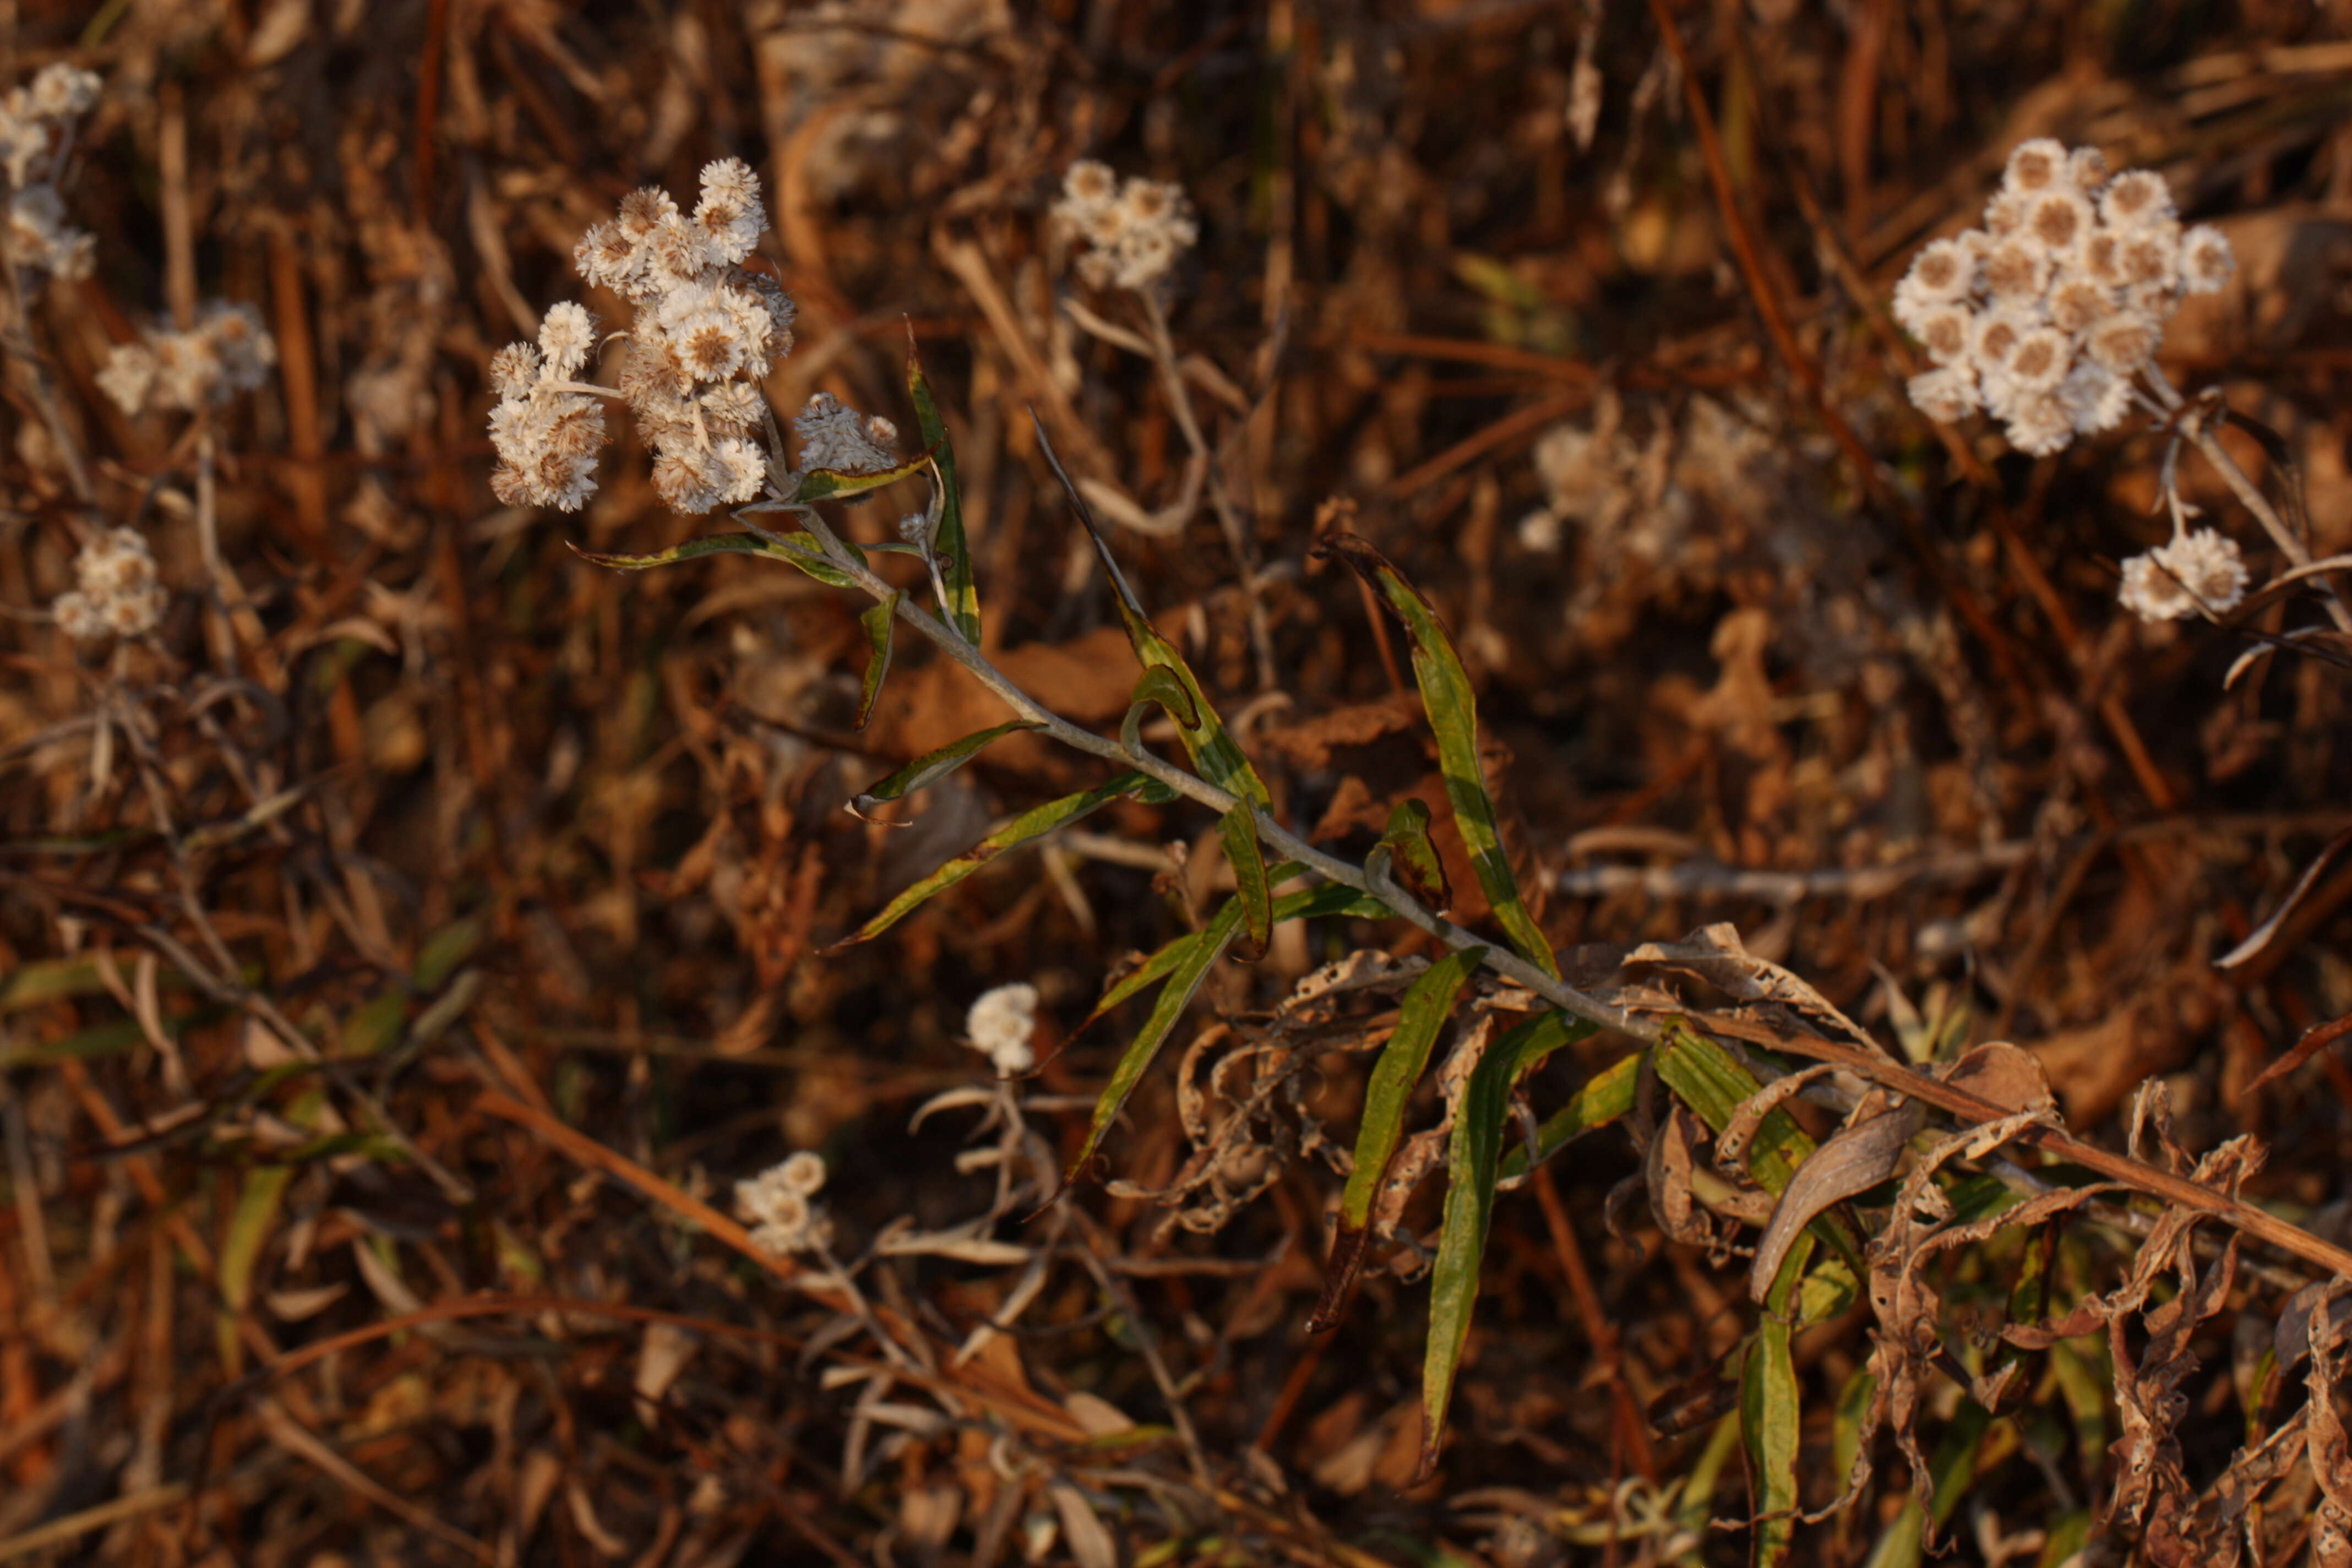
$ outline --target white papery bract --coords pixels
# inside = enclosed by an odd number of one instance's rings
[[[114,345],[95,380],[127,416],[152,407],[192,411],[227,401],[235,394],[261,387],[277,362],[276,343],[252,305],[215,300],[199,307],[195,325],[186,332],[152,325],[139,342]]]
[[[89,274],[94,252],[94,237],[66,225],[64,201],[58,188],[77,121],[97,102],[101,82],[93,73],[59,62],[45,67],[29,84],[11,89],[0,101],[0,172],[5,177],[5,206],[0,208],[0,225],[5,226],[5,251],[9,264],[36,279],[45,273],[72,279]]]
[[[751,1228],[751,1240],[760,1249],[780,1257],[829,1247],[834,1234],[830,1219],[816,1210],[811,1200],[825,1183],[826,1170],[823,1157],[810,1151],[798,1151],[751,1180],[734,1184],[737,1215]]]
[[[75,561],[78,587],[60,595],[52,603],[52,613],[60,629],[78,641],[95,641],[110,636],[136,637],[154,628],[169,601],[169,592],[158,582],[154,559],[144,538],[131,528],[117,528],[100,534],[82,548]]]
[[[621,297],[635,311],[616,388],[654,456],[652,479],[665,503],[694,514],[758,500],[773,478],[768,451],[758,439],[766,417],[759,384],[793,346],[794,305],[772,279],[742,268],[768,224],[757,176],[743,160],[730,158],[708,163],[700,173],[700,199],[689,216],[660,188],[644,187],[624,197],[614,218],[593,226],[574,247],[575,265],[583,279]],[[492,438],[501,458],[492,489],[507,504],[536,504],[576,510],[594,490],[593,460],[606,436],[595,392],[577,384],[594,346],[594,323],[582,306],[566,302],[550,309],[536,346],[515,344],[492,358],[491,382],[502,399],[491,416]]]
[[[1085,240],[1088,247],[1076,262],[1080,276],[1088,285],[1143,291],[1165,279],[1182,252],[1197,242],[1198,226],[1181,186],[1133,176],[1120,185],[1109,167],[1090,159],[1074,163],[1066,175],[1062,195],[1051,209],[1055,222],[1068,237]]]
[[[1948,424],[1979,408],[2000,420],[2012,447],[2037,457],[2063,450],[2078,436],[2114,428],[2130,409],[2132,378],[2151,362],[2183,293],[2213,291],[2227,284],[2233,266],[2227,240],[2210,226],[2182,231],[2162,176],[2139,169],[2110,176],[2099,153],[2042,138],[2022,142],[2011,155],[2000,188],[1985,208],[1984,226],[1925,245],[1894,293],[1894,314],[1940,368],[1908,384],[1913,403],[1932,418]]]
[[[1012,1076],[1029,1071],[1036,1060],[1032,1044],[1039,999],[1037,989],[1028,983],[1013,983],[991,989],[973,1002],[966,1019],[966,1037],[971,1047],[988,1056],[1001,1076]]]
[[[2222,615],[2242,601],[2250,575],[2236,542],[2212,530],[2183,531],[2164,546],[2129,558],[2123,563],[2118,602],[2143,619],[2152,622],[2189,617],[2200,612]]]

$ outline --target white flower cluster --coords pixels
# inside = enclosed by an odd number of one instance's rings
[[[802,471],[825,470],[851,474],[873,473],[891,468],[897,460],[891,447],[898,437],[895,424],[880,416],[866,417],[826,392],[814,394],[793,423],[799,443],[799,459]]]
[[[2151,360],[2183,293],[2213,293],[2226,285],[2235,267],[2228,241],[2210,226],[2182,228],[2162,176],[2141,169],[2109,177],[2103,157],[2093,148],[2068,151],[2053,139],[2022,142],[2011,155],[2001,188],[1986,208],[1984,226],[1924,246],[1894,295],[1895,316],[1922,342],[1937,368],[1911,379],[1911,402],[1935,420],[1951,422],[1979,407],[2004,423],[2011,444],[2036,457],[2062,450],[2078,435],[2105,431],[2120,423],[2133,398],[2131,377]]]
[[[94,237],[64,224],[64,204],[56,186],[77,120],[96,102],[101,83],[95,74],[59,62],[43,68],[29,86],[13,88],[0,102],[0,168],[5,168],[11,191],[6,210],[5,251],[12,265],[68,278],[86,277],[91,268]]]
[[[735,1184],[737,1215],[752,1227],[751,1240],[761,1250],[782,1257],[831,1247],[834,1233],[831,1219],[816,1210],[810,1200],[826,1184],[827,1169],[821,1154],[800,1150],[751,1180]]]
[[[79,588],[58,595],[51,607],[58,627],[78,641],[95,641],[110,636],[134,637],[149,632],[159,621],[169,600],[169,593],[158,581],[155,563],[145,539],[131,529],[121,528],[104,532],[79,551],[75,563]]]
[[[194,327],[184,332],[150,327],[143,342],[114,345],[97,384],[130,416],[150,406],[190,410],[226,401],[233,394],[261,387],[278,359],[274,341],[251,305],[215,300],[201,306]]]
[[[1142,290],[1164,278],[1182,252],[1196,242],[1199,228],[1181,186],[1130,176],[1121,187],[1111,169],[1097,161],[1083,160],[1072,165],[1066,175],[1062,197],[1053,205],[1052,215],[1066,234],[1087,240],[1089,248],[1077,261],[1080,276],[1091,286]]]
[[[980,996],[971,1006],[966,1022],[967,1044],[989,1057],[1000,1077],[1012,1077],[1029,1071],[1036,1062],[1032,1042],[1040,994],[1032,984],[1016,983],[992,988]]]
[[[538,344],[511,343],[491,356],[488,374],[500,400],[490,415],[491,440],[501,462],[491,479],[493,493],[506,505],[537,504],[576,511],[594,490],[593,468],[598,453],[607,439],[602,405],[593,389],[583,389],[576,380],[594,339],[594,322],[583,307],[569,300],[551,307],[543,317]]]
[[[615,219],[593,225],[574,249],[575,266],[588,283],[610,289],[633,307],[628,354],[617,387],[654,454],[656,491],[676,510],[698,513],[757,499],[771,479],[768,456],[755,437],[767,416],[759,382],[793,346],[793,304],[772,279],[741,268],[767,225],[758,177],[742,160],[730,158],[703,167],[700,200],[689,216],[661,188],[643,187],[622,199]],[[502,502],[577,510],[593,491],[593,457],[604,439],[601,411],[591,399],[614,392],[575,381],[594,344],[594,324],[583,308],[570,303],[551,309],[537,344],[515,343],[492,357],[490,376],[502,400],[491,415],[492,438],[501,459],[492,488]]]
[[[2243,599],[2249,575],[2237,543],[2213,530],[2179,530],[2168,544],[2132,557],[2124,562],[2118,601],[2142,619],[2152,622],[2185,618],[2199,613],[2222,614],[2235,607]]]

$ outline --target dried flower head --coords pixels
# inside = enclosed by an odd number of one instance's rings
[[[2118,601],[2147,622],[2184,618],[2198,613],[2221,614],[2235,607],[2242,599],[2249,575],[2236,542],[2210,529],[2184,531],[2162,547],[2128,558],[2123,564]]]
[[[132,529],[118,528],[100,534],[79,551],[75,562],[77,586],[52,602],[52,613],[60,629],[78,641],[94,641],[109,636],[137,637],[154,628],[169,603],[169,594],[158,581],[154,561],[145,539]]]
[[[1053,218],[1066,236],[1085,241],[1088,247],[1076,262],[1081,278],[1091,286],[1144,290],[1165,279],[1181,253],[1196,242],[1198,232],[1186,195],[1179,185],[1130,176],[1121,187],[1108,165],[1082,159],[1066,174],[1062,197],[1053,205]]]
[[[254,390],[264,384],[278,358],[274,342],[253,306],[212,300],[199,309],[195,326],[184,332],[152,326],[141,342],[114,345],[97,383],[128,415],[135,415],[149,407],[190,410],[224,403],[238,392]]]
[[[810,1199],[824,1184],[826,1171],[822,1157],[809,1151],[799,1151],[749,1181],[735,1183],[736,1215],[751,1229],[751,1242],[760,1249],[781,1257],[829,1247],[832,1237],[830,1220],[816,1211]]]
[[[666,191],[646,186],[624,196],[613,219],[592,226],[574,248],[576,268],[590,284],[610,289],[634,308],[627,355],[612,390],[576,383],[595,343],[595,321],[581,305],[567,302],[550,309],[536,350],[518,343],[492,357],[489,379],[501,400],[491,415],[492,437],[501,460],[491,483],[502,501],[577,510],[594,490],[593,463],[605,437],[599,396],[616,395],[627,405],[654,456],[655,489],[674,510],[696,513],[756,500],[773,483],[768,454],[752,437],[766,408],[758,384],[793,346],[793,304],[773,279],[741,268],[768,224],[758,177],[741,159],[710,162],[700,172],[700,199],[689,216]]]
[[[989,1056],[1000,1076],[1012,1076],[1029,1071],[1035,1060],[1032,1043],[1039,998],[1035,986],[1025,983],[1013,983],[987,991],[972,1004],[966,1019],[966,1038],[971,1047]]]
[[[1939,369],[1909,383],[1914,405],[1941,422],[1979,407],[2002,421],[2011,446],[2036,456],[2063,450],[2075,436],[2114,428],[2134,403],[2133,378],[2152,362],[2183,292],[2217,290],[2228,281],[2234,265],[2225,238],[2209,227],[2181,232],[2165,181],[2147,170],[2113,174],[2094,149],[2067,150],[2047,138],[2025,142],[2011,153],[2000,190],[1985,206],[1984,226],[1924,247],[1894,292],[1894,314],[1922,343]]]
[[[895,441],[898,431],[887,419],[866,417],[827,392],[814,393],[792,424],[800,442],[800,465],[803,471],[824,470],[854,474],[877,472],[893,467],[897,458],[885,442]]]

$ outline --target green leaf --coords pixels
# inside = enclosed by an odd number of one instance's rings
[[[1427,805],[1416,797],[1407,796],[1396,803],[1377,847],[1388,850],[1388,872],[1408,893],[1434,913],[1444,914],[1452,905],[1451,886],[1429,832],[1431,816]]]
[[[1163,668],[1179,682],[1200,722],[1189,728],[1180,721],[1180,735],[1199,774],[1258,810],[1271,810],[1272,795],[1219,718],[1179,651],[1155,630],[1118,566],[1082,494],[1062,468],[1040,424],[1036,426],[1043,451],[1062,482],[1073,510],[1086,530],[1113,588],[1121,618],[1139,663],[1148,670]]]
[[[961,503],[961,489],[953,453],[944,424],[916,352],[909,328],[908,381],[920,436],[939,489],[940,518],[933,542],[949,602],[942,607],[951,624],[976,647],[982,637],[979,603]]]
[[[824,500],[840,500],[855,498],[913,476],[931,465],[935,454],[928,450],[907,462],[879,470],[852,472],[831,469],[812,469],[803,474],[794,500],[802,504]]]
[[[1128,771],[1094,789],[1069,795],[1032,809],[981,840],[973,848],[948,862],[898,895],[887,908],[848,936],[832,945],[836,950],[872,940],[937,893],[965,879],[1008,849],[1025,844],[1083,816],[1124,795],[1141,793],[1150,782],[1146,775]]]
[[[1382,1048],[1370,1079],[1350,1173],[1342,1195],[1339,1223],[1321,1298],[1308,1321],[1309,1332],[1323,1332],[1338,1323],[1365,1258],[1370,1213],[1399,1143],[1405,1113],[1444,1024],[1450,1016],[1462,987],[1487,953],[1481,946],[1452,952],[1424,972],[1407,991],[1401,1004],[1399,1024]]]
[[[1242,955],[1252,962],[1265,953],[1270,942],[1273,923],[1271,884],[1257,834],[1257,817],[1246,802],[1233,808],[1222,820],[1221,830],[1228,863],[1234,872],[1246,939]]]
[[[1236,934],[1242,912],[1239,900],[1229,900],[1200,932],[1195,933],[1180,954],[1141,1030],[1121,1055],[1110,1079],[1097,1099],[1089,1130],[1065,1178],[1066,1184],[1085,1169],[1117,1115],[1176,1026],[1204,978]]]
[[[1741,1425],[1750,1486],[1752,1568],[1779,1568],[1793,1545],[1800,1500],[1797,1470],[1801,1419],[1801,1394],[1792,1352],[1793,1327],[1791,1309],[1804,1283],[1812,1241],[1801,1235],[1782,1262],[1767,1296],[1764,1315],[1745,1355],[1741,1382]]]
[[[1107,987],[1092,1012],[1071,1032],[1074,1038],[1117,1006],[1171,973],[1181,960],[1184,950],[1202,934],[1194,931],[1169,942]],[[1362,896],[1339,884],[1325,884],[1309,891],[1287,895],[1276,903],[1274,913],[1276,921],[1328,914],[1369,912],[1353,906],[1363,903]],[[1277,882],[1299,874],[1303,868],[1295,862],[1284,862],[1270,873]],[[1335,889],[1339,895],[1352,895],[1351,899],[1334,898]]]
[[[1632,1110],[1637,1091],[1643,1056],[1638,1051],[1622,1058],[1590,1079],[1563,1110],[1540,1124],[1532,1143],[1515,1146],[1501,1163],[1500,1179],[1518,1179],[1587,1133],[1614,1122]]]
[[[1036,721],[1016,720],[961,738],[911,763],[870,786],[851,802],[852,813],[861,816],[874,805],[895,800],[928,786],[950,774],[1000,738],[1014,731],[1041,728]]]
[[[1412,662],[1423,705],[1438,741],[1443,778],[1459,830],[1497,922],[1518,953],[1557,981],[1561,976],[1552,950],[1526,908],[1503,846],[1478,751],[1475,693],[1435,608],[1368,542],[1349,533],[1329,536],[1318,553],[1335,551],[1382,596],[1406,626],[1413,643]]]
[[[1158,666],[1145,668],[1136,685],[1121,730],[1121,744],[1130,755],[1141,756],[1140,725],[1148,706],[1156,703],[1168,712],[1181,731],[1198,731],[1201,723],[1199,712],[1191,694],[1171,670]]]
[[[567,546],[582,559],[594,564],[625,571],[643,571],[718,553],[745,553],[785,561],[820,583],[837,587],[856,587],[856,581],[831,562],[814,535],[803,531],[770,537],[746,532],[698,536],[665,551],[642,555],[613,554],[588,551],[567,542]],[[853,542],[843,541],[845,548],[863,564],[863,552]]]
[[[269,1238],[285,1192],[299,1167],[286,1163],[259,1165],[247,1172],[218,1253],[217,1276],[224,1301],[232,1312],[242,1312],[251,1299],[253,1278],[261,1254]],[[325,1100],[321,1091],[311,1088],[296,1096],[284,1113],[286,1121],[305,1130],[314,1126]]]
[[[1424,1479],[1434,1468],[1456,1372],[1465,1345],[1478,1287],[1478,1273],[1488,1232],[1511,1092],[1520,1079],[1554,1051],[1594,1032],[1594,1025],[1551,1011],[1514,1028],[1489,1044],[1465,1089],[1449,1144],[1449,1184],[1432,1279],[1431,1319],[1424,1362],[1423,1447],[1418,1475]]]
[[[891,660],[896,614],[904,595],[895,591],[884,600],[877,603],[859,616],[869,644],[869,658],[852,728],[861,731],[869,722]]]

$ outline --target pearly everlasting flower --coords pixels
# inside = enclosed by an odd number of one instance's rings
[[[2235,271],[2234,257],[2226,238],[2213,226],[2201,225],[2191,228],[2182,237],[2179,249],[2179,267],[2183,286],[2188,293],[2202,294],[2218,292],[2227,285]]]
[[[2242,600],[2249,575],[2236,542],[2210,529],[2181,532],[2165,545],[2128,559],[2123,564],[2119,603],[2147,622],[2184,618],[2202,610],[2210,614],[2226,613]]]
[[[1911,378],[1906,390],[1913,405],[1941,423],[1954,423],[1979,406],[1980,401],[1976,377],[1970,366],[1965,363],[1940,365],[1937,369]]]
[[[154,628],[169,603],[169,593],[158,581],[154,561],[144,537],[124,527],[101,533],[78,552],[75,564],[78,586],[54,600],[51,611],[60,629],[78,641],[94,641],[109,636],[137,637]]]
[[[77,121],[97,102],[100,83],[94,74],[60,62],[45,67],[28,85],[17,86],[0,99],[0,174],[5,174],[5,206],[0,206],[1,250],[29,285],[44,273],[68,279],[89,276],[94,257],[94,237],[66,224],[64,201],[58,189]]]
[[[251,305],[215,300],[200,307],[195,325],[185,332],[151,326],[140,342],[114,345],[97,379],[100,386],[130,416],[152,407],[193,411],[264,385],[278,358],[274,340]]]
[[[595,321],[582,306],[567,302],[550,309],[537,346],[514,344],[491,358],[490,381],[501,400],[491,415],[492,439],[501,459],[492,488],[503,501],[576,510],[594,489],[593,462],[605,436],[598,395],[615,395],[628,406],[653,456],[655,489],[672,509],[695,514],[758,500],[774,481],[768,452],[755,438],[767,416],[760,383],[793,346],[794,306],[772,278],[743,269],[767,224],[758,177],[743,160],[730,158],[709,163],[700,173],[700,199],[689,215],[664,190],[646,186],[624,196],[613,219],[592,225],[572,252],[582,278],[621,297],[634,310],[626,353],[611,389],[577,384],[595,344]]]
[[[16,266],[69,279],[89,276],[94,258],[95,237],[66,225],[64,201],[53,185],[40,184],[18,191],[9,200],[6,211],[6,253]]]
[[[829,1247],[834,1234],[830,1220],[816,1211],[810,1199],[824,1186],[826,1173],[823,1157],[802,1150],[748,1181],[734,1184],[737,1216],[751,1228],[751,1243],[761,1250],[780,1256]]]
[[[1084,240],[1088,247],[1076,262],[1081,278],[1093,288],[1111,287],[1141,291],[1165,279],[1182,253],[1197,241],[1198,226],[1181,186],[1132,176],[1121,185],[1108,167],[1097,162],[1083,159],[1066,174],[1063,195],[1052,209],[1054,220],[1066,236]]]
[[[2225,237],[2208,226],[2182,232],[2164,179],[2144,169],[2112,174],[2094,149],[2068,150],[2045,137],[2022,143],[2011,155],[2000,190],[1986,205],[1983,227],[1924,246],[1893,295],[1895,319],[1922,343],[1938,369],[1909,383],[1913,404],[1941,423],[1979,407],[2003,423],[2010,444],[2033,456],[2063,451],[2075,437],[2112,429],[2125,419],[2134,402],[2133,378],[2152,363],[2183,293],[2220,289],[2234,268]]]
[[[966,1038],[971,1047],[987,1055],[1000,1076],[1008,1077],[1026,1072],[1035,1064],[1032,1042],[1039,997],[1035,986],[1025,983],[1013,983],[987,991],[972,1004],[966,1019]]]
[[[878,416],[869,419],[828,393],[814,393],[792,424],[800,443],[800,467],[803,472],[818,470],[854,474],[877,472],[893,467],[897,460],[888,445],[897,439],[896,426]]]

